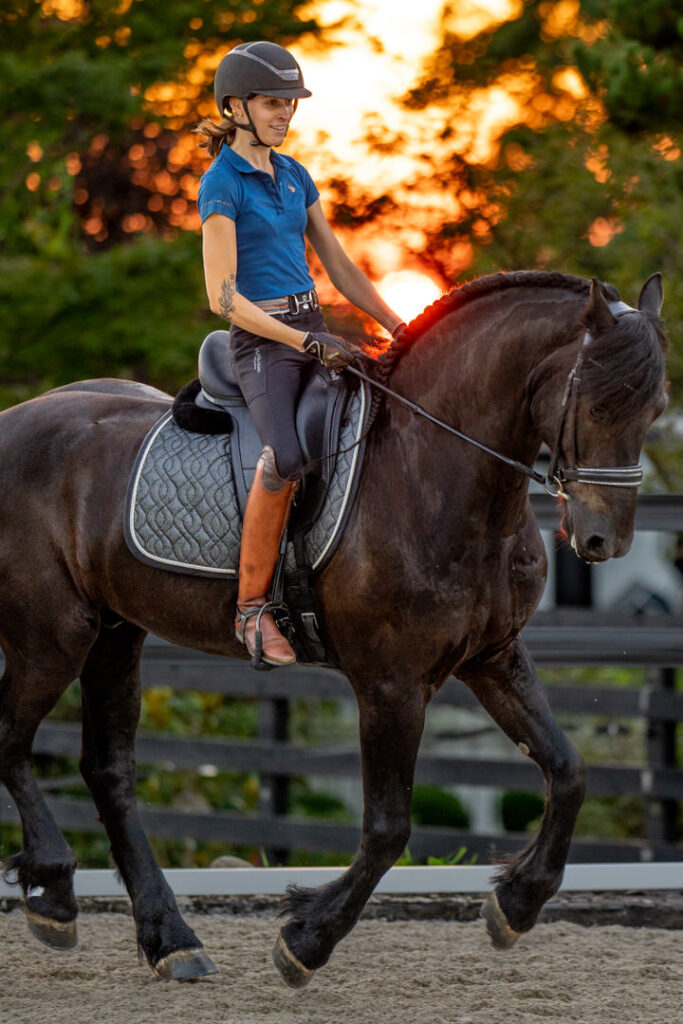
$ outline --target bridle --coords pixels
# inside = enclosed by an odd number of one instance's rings
[[[545,488],[554,497],[569,498],[564,489],[566,483],[580,483],[616,487],[638,487],[644,478],[641,464],[618,467],[582,467],[578,465],[576,411],[585,351],[594,338],[586,328],[575,363],[568,376],[563,399],[559,426],[551,453],[548,472],[544,474],[481,443],[434,416],[418,405],[350,365],[344,369],[395,400],[416,414],[519,471]],[[572,424],[572,466],[560,466],[562,440],[568,424]],[[608,302],[611,313],[617,318],[639,312],[623,302]]]
[[[593,340],[591,332],[586,329],[575,363],[568,376],[562,407],[562,413],[556,439],[552,449],[548,470],[543,484],[550,493],[558,497],[567,498],[564,488],[565,483],[581,483],[617,487],[638,487],[644,478],[641,464],[618,467],[582,467],[578,465],[577,425],[576,411],[585,351]],[[559,465],[562,441],[568,424],[571,424],[571,451],[570,466],[564,467]],[[640,312],[623,302],[608,302],[610,312],[618,319],[623,316]]]

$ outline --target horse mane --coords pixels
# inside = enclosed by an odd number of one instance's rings
[[[626,416],[658,393],[664,373],[664,356],[667,344],[663,323],[659,318],[645,314],[645,319],[634,323],[632,316],[619,321],[616,326],[592,342],[582,375],[593,404],[610,421],[618,415]],[[524,287],[561,289],[588,297],[591,283],[588,279],[556,271],[521,270],[486,275],[455,287],[429,306],[408,324],[399,338],[377,357],[376,364],[379,378],[386,384],[397,362],[427,330],[437,324],[448,315],[478,298],[508,289]],[[619,291],[611,284],[600,282],[600,288],[608,301],[620,301]]]
[[[663,323],[659,317],[643,312],[640,317],[622,316],[614,327],[598,335],[586,347],[581,373],[581,387],[589,396],[594,417],[608,423],[626,421],[659,395],[665,378],[665,359],[668,343]]]
[[[590,289],[590,280],[557,271],[545,271],[523,270],[510,272],[499,272],[481,277],[455,287],[430,305],[407,325],[407,329],[399,342],[395,342],[385,354],[388,356],[393,349],[395,358],[399,358],[425,331],[441,321],[446,316],[473,300],[489,294],[513,288],[526,287],[562,289],[588,296]],[[601,288],[609,301],[618,301],[620,297],[618,291],[610,284],[601,283]]]

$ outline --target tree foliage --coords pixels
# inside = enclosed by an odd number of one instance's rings
[[[316,28],[314,21],[300,18],[298,0],[215,0],[166,2],[161,0],[22,0],[0,6],[0,77],[12,87],[4,96],[0,132],[0,298],[3,310],[0,332],[3,377],[0,403],[7,404],[51,386],[84,376],[134,376],[173,388],[193,374],[207,315],[194,201],[199,175],[205,163],[189,130],[201,117],[214,115],[211,81],[220,56],[238,41],[268,37],[285,43]]]
[[[673,346],[669,363],[675,405],[683,402],[683,295],[678,285],[679,224],[683,216],[683,167],[681,135],[683,108],[683,12],[662,0],[646,0],[636,6],[627,0],[559,0],[529,0],[516,19],[465,40],[446,26],[440,48],[428,59],[422,78],[403,100],[407,108],[420,113],[434,103],[466,114],[475,91],[503,84],[517,96],[518,108],[489,161],[473,161],[467,151],[454,145],[448,158],[452,175],[466,176],[471,190],[480,200],[463,213],[457,224],[433,225],[427,248],[437,259],[453,235],[464,231],[474,244],[473,271],[527,267],[554,268],[613,281],[633,303],[644,280],[657,269],[664,273],[665,313]]]

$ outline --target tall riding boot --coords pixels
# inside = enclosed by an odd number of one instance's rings
[[[257,653],[257,631],[262,635],[261,660],[270,665],[286,665],[296,661],[296,656],[287,640],[280,632],[267,605],[270,588],[278,559],[281,539],[289,518],[291,503],[298,483],[285,480],[278,475],[273,449],[267,445],[262,451],[249,494],[242,528],[239,570],[239,584],[235,633],[238,640],[244,643],[252,657]]]

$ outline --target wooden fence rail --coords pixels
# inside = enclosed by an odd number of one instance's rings
[[[288,743],[288,719],[291,700],[346,700],[353,696],[342,674],[327,669],[295,667],[270,673],[254,673],[246,663],[172,646],[151,636],[143,651],[142,672],[143,688],[167,687],[179,691],[193,690],[258,700],[260,712],[260,738],[246,741],[214,736],[169,736],[159,732],[140,732],[137,743],[137,763],[193,770],[204,765],[235,771],[259,773],[262,788],[259,814],[252,816],[221,812],[199,813],[158,806],[140,808],[147,832],[160,838],[192,837],[197,840],[218,840],[227,846],[254,845],[273,851],[297,849],[349,852],[357,846],[359,831],[357,825],[293,818],[287,814],[289,779],[302,776],[359,776],[359,750],[345,746],[313,747]],[[683,793],[683,771],[676,762],[676,724],[683,721],[683,693],[675,691],[675,667],[683,665],[683,619],[675,615],[637,619],[564,609],[537,615],[523,634],[536,663],[547,666],[637,666],[645,669],[645,685],[636,688],[556,685],[547,688],[552,710],[573,715],[599,715],[606,719],[639,718],[646,722],[646,758],[639,766],[592,764],[588,770],[588,791],[592,796],[638,795],[647,801],[646,836],[638,841],[574,841],[570,861],[683,860],[683,844],[677,841],[678,819]],[[543,781],[536,767],[512,748],[510,758],[494,759],[459,755],[456,744],[451,756],[422,756],[418,761],[416,782],[494,787],[509,790],[542,790]],[[415,829],[409,846],[414,856],[445,855],[464,845],[482,861],[527,845],[527,835],[482,835],[460,830],[421,827]],[[92,801],[56,794],[70,779],[43,781],[48,803],[61,827],[78,830],[99,829]],[[77,758],[80,746],[80,725],[48,720],[40,727],[33,749],[38,754]],[[675,530],[683,523],[683,495],[640,499],[638,519],[639,528]],[[434,703],[465,709],[480,707],[468,689],[453,679],[438,694]],[[555,523],[556,512],[546,496],[534,496],[535,511],[543,526]],[[0,822],[16,823],[19,819],[7,793],[0,788]]]

